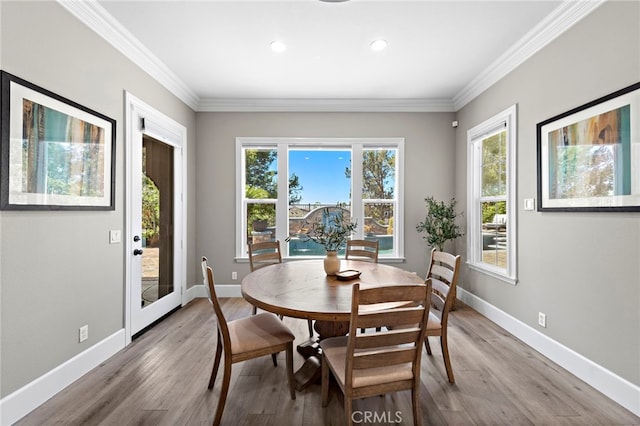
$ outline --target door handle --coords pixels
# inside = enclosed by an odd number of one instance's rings
[[[143,254],[143,250],[141,249],[134,249],[133,254],[134,256],[141,255]]]

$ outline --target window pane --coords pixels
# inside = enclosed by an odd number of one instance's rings
[[[377,204],[365,203],[364,208],[365,215],[364,222],[364,239],[379,240],[379,255],[393,254],[394,242],[394,204],[390,203]]]
[[[506,195],[506,130],[486,138],[482,142],[482,183],[481,181],[482,196]]]
[[[245,149],[245,179],[246,185],[245,198],[250,199],[277,199],[277,153],[276,149]]]
[[[336,207],[336,204],[329,204],[325,205],[316,205],[306,206],[304,205],[290,206],[289,211],[289,234],[291,237],[289,243],[289,257],[302,256],[324,256],[326,252],[323,246],[307,239],[303,236],[299,238],[298,234],[303,234],[311,231],[314,223],[319,222],[323,222],[330,226],[332,222],[333,211]],[[350,205],[345,204],[341,204],[340,208],[343,209],[343,218],[348,219],[351,215]],[[332,211],[328,217],[323,215],[325,207],[329,207]],[[338,251],[338,255],[343,255],[345,251],[344,247]]]
[[[297,195],[290,205],[300,204],[305,206],[333,205],[350,202],[351,174],[350,176],[351,154],[350,150],[323,149],[313,150],[293,150],[289,150],[289,168],[290,200],[291,198],[291,183],[293,175],[297,181]]]
[[[274,241],[276,233],[275,218],[276,220],[276,204],[267,204],[247,203],[247,242],[252,242],[254,243],[266,241]]]
[[[395,187],[396,159],[396,149],[378,149],[374,150],[363,150],[363,190],[362,199],[394,199],[395,195],[394,191]]]
[[[507,265],[507,237],[508,227],[507,218],[506,201],[499,201],[495,202],[481,202],[482,222],[482,262],[486,263],[506,269]]]

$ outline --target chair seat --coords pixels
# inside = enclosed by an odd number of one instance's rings
[[[384,367],[354,370],[353,375],[353,388],[365,387],[370,385],[394,382],[413,378],[412,365],[410,362],[405,364],[395,365]],[[346,357],[348,337],[346,336],[323,339],[320,343],[324,356],[331,364],[336,377],[341,383],[345,382]]]
[[[294,340],[295,336],[275,315],[268,313],[261,313],[259,314],[227,322],[229,331],[231,344],[231,352],[235,355],[252,351],[289,342]]]

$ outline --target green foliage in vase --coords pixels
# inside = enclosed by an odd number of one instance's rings
[[[463,215],[456,213],[455,207],[457,202],[454,197],[447,203],[441,201],[437,201],[434,197],[429,197],[425,199],[427,207],[427,213],[425,219],[416,226],[416,230],[420,233],[424,233],[423,237],[431,247],[435,247],[440,251],[442,251],[446,242],[457,238],[464,235],[461,231],[461,227],[456,222],[456,217]]]
[[[344,218],[343,209],[339,206],[330,208],[328,207],[323,209],[321,218],[311,223],[305,223],[306,232],[301,234],[297,235],[302,241],[312,241],[324,247],[326,251],[337,251],[344,247],[348,238],[356,229],[357,223]],[[287,242],[291,240],[291,236],[286,238]]]

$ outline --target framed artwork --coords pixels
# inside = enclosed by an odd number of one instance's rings
[[[640,211],[640,82],[620,90],[537,124],[537,173],[538,211],[617,211],[621,212]]]
[[[5,72],[1,71],[1,99],[0,176],[0,209],[7,210],[115,210],[115,204],[115,120]]]

